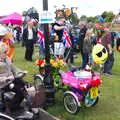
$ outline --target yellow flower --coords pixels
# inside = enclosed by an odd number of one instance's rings
[[[52,64],[53,67],[58,67],[58,64],[55,60]]]
[[[54,59],[50,59],[50,63],[52,64],[56,61]]]

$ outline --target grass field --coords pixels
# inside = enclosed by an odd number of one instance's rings
[[[62,120],[120,120],[120,80],[120,53],[116,52],[115,53],[115,61],[113,69],[113,74],[111,77],[102,75],[103,83],[100,88],[101,90],[100,100],[96,106],[91,108],[82,108],[78,114],[74,115],[69,115],[71,114],[67,113],[63,106],[63,101],[62,96],[63,96],[61,92],[56,93],[56,103],[54,106],[50,107],[49,107],[47,111],[53,115],[56,116]],[[34,62],[28,62],[24,60],[24,53],[25,49],[19,45],[16,44],[15,48],[16,50],[14,63],[19,67],[24,70],[28,70],[28,74],[25,78],[26,82],[27,81],[33,82],[33,77],[34,73],[37,73],[38,71],[37,67],[35,67]],[[38,52],[39,51],[35,50],[35,54],[34,59],[35,61]],[[78,64],[80,60],[80,58],[76,60]]]

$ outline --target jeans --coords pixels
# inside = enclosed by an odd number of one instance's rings
[[[73,48],[66,48],[64,55],[65,57],[66,62],[68,62],[70,59],[70,63],[74,63],[73,52]]]
[[[85,54],[83,51],[82,56],[82,69],[84,69],[85,68],[89,61],[89,53],[85,52]]]
[[[104,73],[111,73],[112,72],[112,68],[114,63],[114,54],[112,53],[111,55],[110,53],[105,63],[104,64]]]

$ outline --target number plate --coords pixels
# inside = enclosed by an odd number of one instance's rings
[[[98,88],[96,87],[94,87],[90,89],[90,98],[93,99],[97,97],[98,95]]]

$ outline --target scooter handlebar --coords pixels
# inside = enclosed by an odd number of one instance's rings
[[[14,77],[17,78],[21,78],[25,76],[28,72],[27,71],[24,71],[17,73],[18,74]]]

